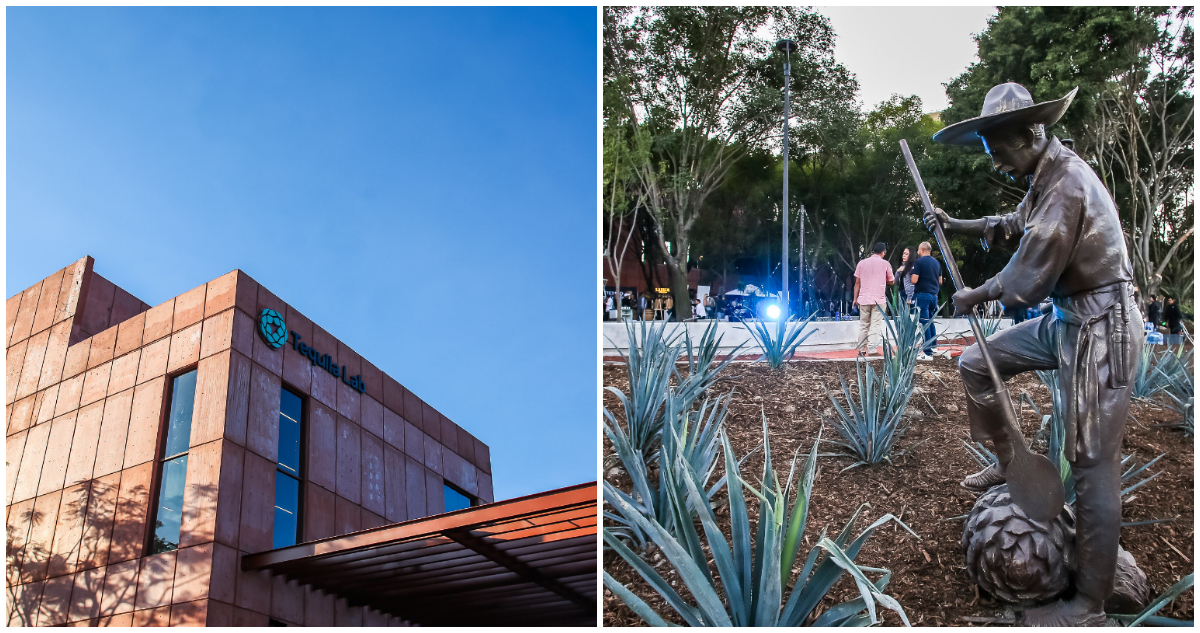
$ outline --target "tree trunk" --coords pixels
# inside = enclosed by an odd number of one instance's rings
[[[688,274],[686,257],[676,258],[670,263],[672,294],[674,301],[674,320],[678,322],[692,319],[692,308],[688,291]]]

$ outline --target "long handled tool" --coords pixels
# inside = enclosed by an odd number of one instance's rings
[[[968,317],[978,346],[992,379],[1005,424],[1005,431],[1014,454],[1005,471],[1008,487],[1014,502],[1022,508],[1030,519],[1037,521],[1050,521],[1062,511],[1064,502],[1063,485],[1058,471],[1048,458],[1030,451],[1021,432],[1008,392],[992,360],[978,319],[973,308]],[[956,289],[962,290],[964,286],[956,263],[951,254],[942,226],[934,217],[933,230]],[[900,146],[927,214],[934,215],[932,205],[906,141],[901,138]]]

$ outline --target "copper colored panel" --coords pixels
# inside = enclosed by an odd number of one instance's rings
[[[55,322],[58,294],[65,269],[57,271],[43,280],[42,288],[45,292],[40,292],[31,331],[35,333],[43,330],[49,327]]]
[[[339,495],[356,504],[360,502],[361,480],[361,445],[360,440],[361,430],[357,425],[339,416],[337,420],[337,434],[336,447],[337,455],[336,470],[337,474],[336,491]]]
[[[304,526],[302,530],[303,539],[310,541],[330,537],[336,535],[335,524],[335,495],[321,487],[310,484],[305,486],[305,501],[303,513]]]
[[[272,581],[270,572],[256,570],[254,571],[239,571],[236,589],[236,597],[235,606],[262,614],[261,626],[266,626],[267,614],[270,610],[271,588]],[[238,616],[235,611],[235,626]]]
[[[443,450],[442,456],[443,464],[443,474],[444,478],[459,487],[465,489],[465,482],[467,478],[463,475],[465,463],[460,456],[449,450]]]
[[[171,604],[173,584],[178,551],[170,551],[142,558],[140,562],[137,585],[136,609],[153,609]]]
[[[8,348],[6,352],[6,396],[5,400],[6,404],[11,404],[17,400],[16,395],[20,380],[21,372],[24,366],[24,357],[27,350],[28,341],[23,341]]]
[[[383,448],[383,441],[368,433],[363,433],[361,437],[362,449],[362,481],[361,504],[365,509],[378,514],[383,514],[385,510],[385,482]]]
[[[87,368],[90,369],[113,359],[113,357],[118,331],[118,327],[110,327],[91,337]]]
[[[221,601],[230,604],[234,603],[236,596],[236,584],[241,555],[237,550],[215,542],[213,548],[211,578],[209,585],[209,598]]]
[[[16,627],[24,627],[35,626],[37,617],[37,611],[41,598],[43,586],[42,582],[18,585],[9,589],[9,604],[14,605],[9,615],[9,626]]]
[[[93,272],[90,277],[86,291],[86,298],[78,305],[82,313],[77,316],[76,320],[84,332],[94,335],[108,328],[110,324],[111,313],[116,287],[112,282]]]
[[[61,503],[62,491],[60,490],[36,498],[32,511],[28,542],[25,547],[20,577],[22,583],[35,582],[45,578],[49,561],[53,535],[57,522],[57,514]]]
[[[142,336],[145,325],[146,313],[143,312],[125,321],[118,324],[118,331],[116,344],[114,350],[114,354],[118,356],[125,354],[141,347],[142,343]]]
[[[143,338],[143,344],[156,341],[172,333],[172,319],[175,299],[173,298],[146,311]]]
[[[441,424],[441,443],[449,450],[458,453],[458,426],[443,415],[440,416]]]
[[[474,455],[475,459],[473,463],[482,470],[487,473],[491,474],[490,452],[489,447],[476,437]]]
[[[198,446],[192,446],[189,452],[183,500],[183,511],[179,543],[180,549],[201,543],[211,542],[215,537],[218,503],[219,477],[221,469],[222,441],[218,440]]]
[[[201,321],[204,315],[204,307],[207,285],[202,285],[176,297],[174,307],[172,330],[176,332]]]
[[[140,362],[140,349],[119,357],[113,362],[107,390],[107,395],[112,395],[133,387],[135,384]]]
[[[415,394],[406,389],[405,392],[405,408],[401,413],[408,422],[423,430],[423,423],[422,419],[424,404]]]
[[[171,597],[171,603],[180,603],[209,598],[213,561],[213,543],[209,542],[204,544],[191,547],[185,547],[178,550],[175,567],[173,590]]]
[[[405,399],[405,389],[392,377],[384,373],[383,376],[383,387],[384,391],[383,404],[388,408],[402,416],[404,415]]]
[[[247,450],[244,463],[240,530],[239,528],[239,550],[252,553],[269,550],[272,546],[275,470],[274,463]]]
[[[291,623],[300,624],[304,623],[304,587],[294,580],[289,581],[283,577],[275,576],[272,580],[271,615],[275,618]]]
[[[335,497],[335,524],[334,529],[335,535],[340,535],[352,533],[361,529],[361,510],[360,506],[339,496]]]
[[[225,432],[226,410],[226,401],[229,391],[230,352],[224,352],[199,361],[197,381],[191,428],[190,445],[195,446],[222,438]]]
[[[103,364],[87,371],[84,375],[84,380],[81,395],[80,406],[84,406],[100,400],[104,398],[108,392],[108,384],[112,368],[112,362],[107,362]]]
[[[48,424],[41,424],[29,429],[11,501],[23,501],[36,496],[40,476],[52,425]]]
[[[218,489],[215,540],[231,547],[237,547],[240,528],[244,462],[245,450],[232,442],[226,441],[221,443],[222,449],[220,482]]]
[[[382,404],[384,398],[383,383],[383,373],[365,358],[361,360],[361,373],[365,388],[365,394],[378,402]]]
[[[246,448],[273,462],[277,459],[281,384],[278,376],[255,364],[252,368],[250,386],[249,412],[247,424]]]
[[[237,283],[237,270],[225,274],[209,282],[206,287],[204,314],[206,318],[235,306]]]
[[[11,341],[11,333],[16,319],[20,304],[21,298],[23,293],[19,293],[7,299],[5,312],[6,320],[6,349]]]
[[[65,362],[71,328],[71,322],[62,322],[52,327],[45,358],[42,366],[37,388],[44,388],[60,381]]]
[[[383,517],[364,509],[362,513],[362,518],[361,529],[370,529],[386,525],[389,523]]]
[[[384,412],[383,405],[369,396],[364,395],[360,397],[361,421],[361,425],[363,429],[379,438],[383,438],[385,433],[384,428]]]
[[[90,353],[90,345],[91,339],[89,338],[69,346],[64,364],[63,374],[63,378],[70,378],[74,376],[81,375],[87,368],[87,363]]]
[[[10,414],[9,425],[6,433],[10,434],[24,430],[31,426],[34,413],[34,405],[37,401],[35,396],[29,396],[15,403]]]
[[[270,347],[263,341],[262,337],[256,334],[253,338],[252,349],[252,359],[257,363],[278,377],[282,376],[283,364],[283,355],[284,353],[282,348],[276,349]],[[282,305],[275,309],[282,313]],[[256,316],[255,326],[257,329],[257,318]]]
[[[55,404],[54,415],[56,417],[64,414],[78,408],[82,392],[84,375],[81,374],[60,383],[58,397]]]
[[[6,449],[6,499],[12,500],[22,456],[24,449],[28,431],[21,431],[17,433],[9,436],[5,439]]]
[[[423,463],[427,468],[440,476],[443,472],[442,465],[442,445],[427,435],[424,438],[424,450]]]
[[[227,311],[209,317],[203,322],[200,353],[200,358],[205,358],[214,354],[230,349],[232,343],[234,310],[225,310]]]
[[[34,335],[29,339],[25,352],[19,380],[14,398],[10,398],[7,402],[12,402],[35,392],[39,381],[41,369],[49,341],[50,331],[46,330]]]
[[[259,284],[245,273],[237,269],[236,294],[236,307],[247,314],[257,314],[256,305]]]
[[[108,398],[103,403],[104,409],[93,473],[93,477],[99,477],[120,471],[124,464],[129,424],[134,395],[134,390],[130,389]]]
[[[82,571],[74,575],[73,586],[67,620],[71,622],[78,622],[98,618],[100,610],[100,600],[106,568],[101,567]]]
[[[396,449],[403,450],[404,446],[404,435],[405,423],[402,417],[390,409],[385,408],[383,412],[384,426],[384,431],[382,436],[385,442]]]
[[[137,574],[139,566],[139,560],[131,560],[108,566],[101,598],[100,617],[112,616],[131,613],[134,609],[137,587]]]
[[[427,516],[426,491],[426,470],[418,460],[406,456],[406,469],[405,474],[407,515],[410,520]]]
[[[35,425],[50,421],[55,417],[54,412],[57,398],[58,384],[35,394],[34,415],[33,424]]]
[[[163,409],[163,401],[166,384],[166,377],[161,376],[155,380],[138,385],[134,390],[128,434],[125,452],[124,466],[128,468],[151,460],[155,457]]]
[[[24,558],[24,549],[29,539],[33,515],[34,499],[29,499],[8,506],[6,520],[7,551],[6,584],[10,587],[15,586],[18,582]]]
[[[336,624],[335,597],[325,592],[314,589],[310,586],[305,586],[305,615],[303,624],[309,627],[324,626],[329,628]]]
[[[143,348],[140,357],[137,383],[140,384],[161,376],[165,374],[171,342],[170,338],[164,338]]]
[[[104,403],[97,402],[82,409],[78,412],[66,470],[65,486],[70,486],[85,482],[92,478],[100,434],[104,408]]]
[[[171,342],[166,372],[172,373],[194,364],[199,358],[200,343],[202,324],[197,323],[183,329],[177,330],[170,338]]]
[[[239,310],[235,310],[233,318],[233,329],[231,343],[232,348],[248,358],[252,357],[253,349],[254,330],[256,323],[254,319]]]
[[[331,491],[336,490],[336,457],[337,425],[335,415],[330,409],[316,401],[309,401],[308,405],[307,467],[306,474],[309,481]]]
[[[143,302],[128,292],[121,288],[117,287],[115,291],[113,304],[110,319],[110,326],[117,326],[138,314],[143,312]]]
[[[47,577],[52,577],[75,573],[87,510],[90,484],[84,483],[63,490],[47,572]]]
[[[74,582],[73,574],[49,579],[43,584],[43,594],[39,606],[38,613],[37,626],[55,626],[65,623],[69,609]]]
[[[410,423],[406,420],[404,423],[404,441],[403,452],[412,457],[420,461],[424,462],[424,448],[426,436],[416,425]]]
[[[241,446],[245,447],[250,393],[250,383],[252,372],[252,362],[245,356],[236,352],[230,352],[229,379],[226,406],[225,429],[225,437]]]
[[[38,495],[44,494],[56,490],[61,490],[64,486],[67,466],[76,417],[75,412],[56,419],[51,423],[51,428],[38,486]]]
[[[68,267],[59,289],[58,304],[56,320],[65,320],[76,314],[79,300],[83,295],[85,283],[91,276],[94,260],[89,256],[80,259]]]
[[[127,561],[141,556],[146,538],[151,482],[154,463],[147,462],[138,466],[122,471],[112,537],[109,553],[109,564]]]
[[[267,627],[269,623],[269,616],[264,613],[255,612],[235,606],[233,609],[233,626],[238,627]]]
[[[327,406],[332,410],[336,410],[336,396],[340,383],[340,378],[333,377],[332,374],[322,369],[312,371],[311,396],[316,400]]]
[[[136,628],[151,627],[165,627],[170,626],[170,615],[171,607],[169,605],[156,608],[140,610],[134,612],[131,626]]]
[[[441,414],[428,403],[422,403],[422,421],[421,426],[423,431],[429,436],[440,442],[441,434]]]
[[[217,603],[206,599],[190,602],[173,604],[170,608],[170,626],[175,627],[181,626],[186,627],[192,626],[196,627],[207,626],[231,626],[231,612],[228,618],[230,622],[223,624],[218,624],[209,617],[210,606]]]
[[[39,282],[29,288],[23,293],[19,312],[13,326],[13,332],[9,345],[14,341],[20,342],[30,336],[43,282]]]
[[[80,570],[107,565],[110,547],[117,501],[120,487],[121,473],[117,472],[91,481],[89,500],[77,566]]]
[[[444,483],[443,478],[439,474],[427,470],[425,474],[426,476],[426,491],[427,515],[430,516],[445,513],[445,498],[443,489]]]
[[[484,503],[492,503],[494,500],[491,476],[481,471],[477,471],[479,492],[479,496]]]

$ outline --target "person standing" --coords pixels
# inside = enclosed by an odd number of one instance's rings
[[[906,247],[903,251],[902,256],[902,260],[897,272],[901,279],[903,288],[902,301],[907,305],[914,305],[914,285],[911,280],[911,277],[917,257],[916,250],[911,248]]]
[[[1146,311],[1148,322],[1152,324],[1156,329],[1161,322],[1160,318],[1162,315],[1162,305],[1159,301],[1157,295],[1151,295]]]
[[[1179,307],[1174,297],[1168,297],[1163,316],[1167,324],[1169,333],[1168,342],[1169,345],[1177,345],[1182,344],[1182,322],[1183,316]]]
[[[918,360],[931,360],[937,347],[936,328],[932,318],[937,309],[937,299],[942,281],[942,270],[940,262],[931,255],[932,248],[930,242],[922,242],[917,249],[918,258],[913,267],[910,279],[914,286],[914,300],[920,311],[921,323],[925,325],[925,342]]]
[[[857,348],[862,354],[864,342],[868,344],[867,355],[876,355],[881,339],[882,320],[886,304],[886,286],[894,284],[895,280],[891,265],[884,257],[886,247],[883,242],[875,243],[871,256],[859,262],[856,268],[853,302],[859,309],[859,330],[857,340]]]
[[[707,294],[704,297],[704,308],[706,316],[710,319],[715,319],[717,318],[715,301],[711,295]]]

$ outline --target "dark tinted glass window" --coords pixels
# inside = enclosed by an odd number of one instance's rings
[[[444,485],[445,511],[450,512],[471,507],[473,505],[471,497],[462,493],[448,485]]]
[[[300,490],[301,478],[301,449],[303,402],[301,396],[282,388],[280,400],[279,433],[274,516],[273,541],[273,548],[285,547],[296,544],[299,539]]]
[[[296,544],[297,537],[299,498],[299,481],[278,470],[276,474],[276,487],[274,517],[273,549]]]
[[[159,485],[156,505],[152,510],[154,528],[149,549],[149,555],[177,549],[180,537],[183,505],[184,487],[186,480],[190,431],[195,392],[197,372],[193,370],[172,379],[166,433],[157,474]]]
[[[198,372],[192,371],[174,378],[171,391],[172,398],[168,421],[165,449],[163,453],[163,457],[172,457],[188,451],[196,382]]]
[[[302,401],[300,397],[286,389],[281,392],[280,413],[278,463],[279,468],[295,477],[299,477],[300,465],[300,421],[302,413]]]

